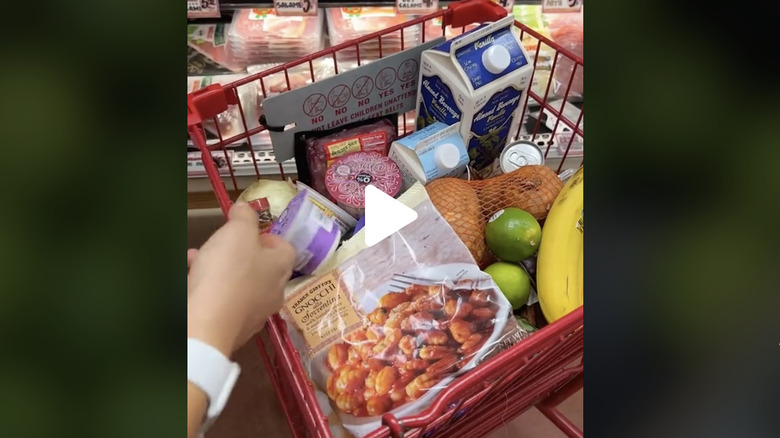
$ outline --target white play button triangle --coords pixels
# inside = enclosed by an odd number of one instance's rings
[[[383,192],[379,189],[372,185],[367,185],[365,189],[365,242],[367,246],[372,246],[399,230],[413,221],[417,218],[417,212]]]

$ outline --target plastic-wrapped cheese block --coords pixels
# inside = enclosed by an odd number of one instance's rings
[[[239,64],[247,65],[291,61],[308,55],[324,48],[323,13],[310,17],[280,17],[276,16],[273,9],[252,9],[240,9],[235,12],[228,36],[229,48],[233,61]]]
[[[328,28],[332,46],[404,23],[415,16],[396,14],[394,7],[353,7],[351,8],[331,8],[327,9]],[[404,49],[419,45],[421,41],[421,25],[410,26],[382,37],[382,57],[398,52]],[[360,59],[380,59],[380,48],[378,39],[365,42],[360,45]],[[347,48],[338,52],[339,59],[355,59],[358,51],[354,48]]]
[[[377,153],[381,156],[387,156],[390,144],[396,139],[396,129],[388,119],[382,119],[376,122],[341,131],[324,137],[306,139],[306,157],[313,187],[316,191],[332,200],[337,200],[329,192],[326,186],[326,172],[333,162],[340,157],[357,152],[372,152]]]
[[[370,184],[392,197],[398,196],[402,186],[402,177],[399,169],[395,162],[379,153],[373,152],[357,152],[345,156],[337,160],[328,168],[325,178],[325,183],[328,191],[340,207],[357,218],[364,214],[365,206],[365,187]]]

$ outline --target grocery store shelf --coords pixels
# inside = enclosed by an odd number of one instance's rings
[[[382,0],[378,1],[354,1],[336,0],[332,1],[328,0],[318,0],[319,7],[357,7],[380,6],[395,6],[395,2]],[[241,8],[266,8],[273,7],[273,1],[232,0],[224,2],[220,2],[220,9],[223,11],[229,11]],[[540,5],[542,0],[515,0],[515,5]],[[446,6],[453,1],[443,1],[439,1],[440,6]]]
[[[275,178],[281,175],[279,164],[276,160],[271,144],[265,144],[257,150],[251,151],[246,143],[224,150],[212,150],[212,156],[220,173],[226,181],[230,181],[230,176],[228,160],[233,170],[234,176],[256,178],[255,162],[260,176]],[[538,114],[538,110],[529,112],[526,116],[521,134],[516,140],[534,141],[546,155],[547,165],[555,169],[560,163],[564,155],[566,144],[561,147],[557,144],[550,128],[542,124],[536,128]],[[188,179],[207,179],[205,169],[201,160],[201,153],[196,149],[191,140],[188,140],[187,167]],[[578,166],[582,159],[583,151],[581,139],[575,139],[572,144],[563,167]],[[282,169],[285,175],[291,175],[297,172],[296,164],[293,158],[282,163]],[[569,131],[566,127],[558,127],[559,135]],[[213,145],[219,141],[215,139],[209,139],[206,144]],[[533,137],[529,133],[539,128],[540,133]],[[568,144],[568,136],[564,139]],[[251,155],[254,154],[254,162]]]
[[[227,161],[229,160],[235,176],[238,188],[244,188],[256,179],[255,169],[250,151],[245,150],[212,151],[212,155],[226,185],[230,187],[232,182]],[[533,137],[529,135],[521,135],[516,140],[534,141],[546,155],[546,165],[556,170],[564,155],[563,151],[550,133],[541,133]],[[190,192],[209,189],[207,177],[201,159],[201,152],[188,152],[188,176]],[[277,178],[282,177],[272,149],[264,151],[254,151],[255,159],[260,176],[264,178]],[[562,168],[578,167],[583,155],[581,143],[573,142]],[[286,176],[294,176],[297,172],[295,160],[291,159],[282,163],[282,168]],[[197,180],[205,181],[205,185],[196,183]]]
[[[212,156],[221,175],[228,177],[229,175],[228,159],[229,160],[235,176],[255,176],[255,164],[256,162],[258,172],[261,176],[280,175],[279,165],[274,155],[273,151],[254,151],[254,162],[252,158],[252,152],[239,150],[229,150],[223,151],[212,151]],[[188,152],[188,161],[187,166],[188,174],[188,178],[206,178],[205,169],[201,160],[201,152]],[[285,174],[296,172],[296,167],[294,159],[282,162],[282,168]]]

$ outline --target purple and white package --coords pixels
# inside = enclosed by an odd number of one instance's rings
[[[342,235],[341,230],[334,220],[327,216],[313,203],[306,199],[311,195],[306,191],[301,191],[290,202],[287,207],[273,225],[270,231],[271,234],[279,235],[294,247],[296,251],[296,258],[294,270],[294,277],[314,274],[334,253],[340,242]]]

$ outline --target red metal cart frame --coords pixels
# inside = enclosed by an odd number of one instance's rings
[[[543,328],[524,341],[506,350],[460,377],[440,393],[431,406],[420,414],[402,418],[389,414],[383,416],[382,426],[367,436],[371,438],[388,437],[477,437],[484,436],[534,405],[569,437],[582,437],[582,432],[556,409],[557,405],[582,387],[583,311],[581,307],[565,317]],[[403,29],[412,26],[424,26],[426,22],[441,17],[443,22],[442,35],[446,26],[461,27],[474,23],[493,21],[506,15],[504,8],[487,0],[467,0],[451,4],[447,9],[320,51],[304,58],[281,65],[226,85],[213,85],[188,95],[188,134],[201,152],[204,166],[221,209],[226,215],[232,203],[211,152],[222,151],[227,156],[226,146],[245,142],[252,146],[251,136],[263,131],[263,127],[249,129],[236,88],[256,80],[265,98],[267,94],[263,79],[283,72],[290,90],[288,70],[308,63],[312,81],[317,81],[313,61],[331,56],[338,75],[338,53],[345,49],[357,49],[357,62],[360,66],[360,44],[377,39],[382,58],[382,37],[395,32],[400,32],[403,49]],[[331,437],[329,427],[314,395],[314,389],[288,336],[285,320],[274,314],[267,324],[267,339],[256,338],[271,380],[294,437]],[[557,170],[566,162],[575,135],[582,138],[582,109],[576,121],[568,119],[563,111],[549,104],[551,79],[542,95],[529,90],[523,111],[524,116],[530,101],[555,117],[554,134],[561,122],[572,131]],[[561,58],[573,66],[562,100],[567,100],[576,72],[583,68],[583,60],[544,36],[516,21],[521,37],[528,35],[538,40],[534,60],[534,75],[537,70],[540,50],[543,44],[555,51],[550,78]],[[238,105],[245,133],[223,139],[216,117],[227,109],[229,105]],[[217,127],[219,142],[207,144],[203,123],[212,119]],[[234,189],[239,190],[229,158],[226,165]],[[537,119],[531,138],[535,140],[540,130],[541,118]],[[250,154],[258,179],[260,175],[254,154]],[[403,114],[403,134],[406,134],[406,114]],[[549,152],[552,141],[546,144],[545,157]],[[285,178],[283,167],[279,164],[280,175]]]

